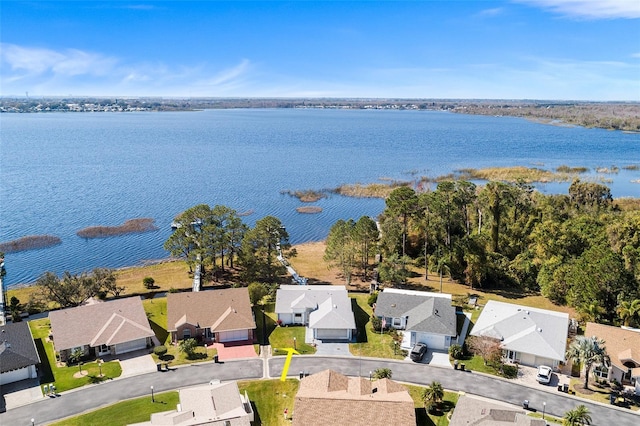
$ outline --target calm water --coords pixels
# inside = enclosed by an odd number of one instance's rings
[[[459,168],[521,165],[551,168],[564,164],[591,168],[640,164],[640,135],[592,129],[547,126],[514,118],[459,115],[441,112],[338,110],[219,110],[169,113],[1,114],[0,189],[0,242],[27,235],[52,234],[60,237],[63,244],[50,248],[6,255],[7,285],[32,282],[44,271],[84,271],[100,266],[122,267],[168,256],[162,245],[170,233],[169,223],[176,214],[198,203],[227,205],[241,212],[251,210],[255,213],[243,219],[250,225],[267,214],[281,218],[294,243],[324,239],[335,220],[379,215],[384,205],[383,200],[362,200],[333,196],[313,204],[324,208],[321,214],[305,215],[295,212],[302,203],[280,192],[284,190],[332,188],[344,183],[370,183],[382,178],[408,179],[415,175],[437,176]],[[75,235],[77,230],[92,225],[116,225],[134,217],[153,217],[159,229],[155,232],[87,241]],[[611,185],[614,196],[640,196],[640,185],[629,182],[640,177],[640,172],[619,171]],[[567,184],[548,184],[539,188],[545,192],[566,192]]]

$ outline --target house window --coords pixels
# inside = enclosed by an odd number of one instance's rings
[[[294,322],[302,322],[302,314],[300,313],[294,313]]]
[[[392,323],[394,328],[400,328],[401,326],[401,318],[393,318],[393,319]]]
[[[189,328],[185,328],[183,331],[183,339],[187,339],[191,337],[191,330]]]
[[[518,355],[517,351],[507,350],[505,352],[505,356],[507,360],[513,363],[518,362],[519,362]]]
[[[593,370],[594,375],[600,379],[607,379],[609,374],[609,370],[606,366],[602,365],[597,365]]]

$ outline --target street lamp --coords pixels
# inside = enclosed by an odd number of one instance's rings
[[[293,338],[294,350],[297,350],[297,340],[295,336]]]
[[[154,387],[152,384],[150,387],[151,392],[152,402],[155,402],[154,395]]]
[[[100,360],[98,360],[99,373],[99,377],[102,377],[102,373],[101,368],[103,362],[100,358]]]
[[[543,411],[542,418],[544,421],[545,417],[546,407],[546,402],[543,402]]]
[[[373,372],[371,371],[369,371],[369,380],[372,381],[372,376]]]
[[[34,426],[35,426],[35,419],[33,418],[31,418],[31,425]]]

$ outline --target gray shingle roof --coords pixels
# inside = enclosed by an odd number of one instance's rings
[[[18,322],[16,323],[10,323],[0,326],[0,373],[4,373],[23,368],[40,363],[40,359],[36,349],[32,335],[27,322]]]
[[[378,297],[376,304],[375,314],[380,317],[388,317],[393,318],[408,317],[407,321],[406,330],[453,336],[457,336],[455,307],[451,306],[451,296],[424,292],[393,289],[385,289]]]

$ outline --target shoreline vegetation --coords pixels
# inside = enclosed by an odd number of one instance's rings
[[[151,218],[138,218],[125,221],[123,224],[116,226],[94,226],[85,228],[80,230],[76,233],[79,237],[86,238],[102,238],[127,234],[150,232],[159,229],[154,225],[155,220]]]
[[[143,98],[117,99],[84,97],[80,98],[69,97],[67,98],[44,98],[40,99],[14,98],[0,99],[0,113],[92,112],[175,111],[194,111],[212,109],[252,108],[256,109],[273,108],[367,109],[381,109],[423,111],[446,111],[463,114],[493,116],[498,117],[507,116],[523,118],[543,124],[563,126],[579,126],[589,128],[598,128],[628,132],[640,132],[640,103],[632,102],[560,101],[536,100],[507,100],[424,99],[416,98],[396,99],[310,98],[288,99],[270,98],[250,99],[219,98],[177,99]]]
[[[59,237],[51,235],[29,235],[31,236],[26,236],[10,241],[0,243],[0,252],[9,253],[46,248],[61,244],[61,240]]]

